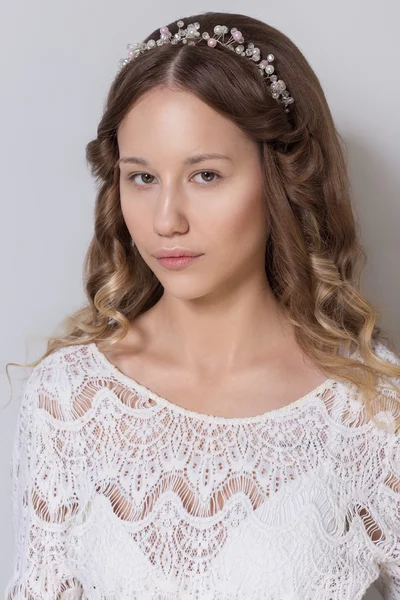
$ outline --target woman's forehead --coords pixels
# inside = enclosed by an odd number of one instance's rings
[[[238,143],[242,147],[250,142],[240,129],[229,119],[222,115],[193,94],[183,91],[155,90],[151,93],[148,93],[133,106],[125,117],[118,130],[118,142],[121,150],[136,152],[144,148],[156,145],[162,145],[166,148],[182,147],[186,154],[197,152],[217,152],[231,155],[236,153]]]

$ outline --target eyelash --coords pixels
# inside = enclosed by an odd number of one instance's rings
[[[222,179],[222,176],[215,172],[210,170],[204,170],[194,174],[193,177],[200,174],[205,173],[216,175],[216,179],[210,182],[205,182],[200,185],[209,186],[217,182],[217,181]],[[149,187],[153,184],[136,184],[134,180],[136,176],[145,174],[149,174],[148,173],[142,172],[135,172],[137,173],[133,173],[126,178],[130,181],[133,181],[136,186],[136,187],[141,188]]]

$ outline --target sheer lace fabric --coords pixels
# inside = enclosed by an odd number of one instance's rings
[[[353,386],[329,379],[304,397],[283,408],[250,418],[225,418],[193,412],[176,405],[121,373],[93,344],[60,349],[40,362],[32,371],[24,387],[11,464],[16,549],[13,573],[6,591],[6,599],[53,600],[192,599],[229,600],[360,600],[374,580],[386,600],[400,599],[400,437],[371,423]],[[400,359],[379,342],[375,353],[398,364]],[[381,419],[390,419],[390,412],[382,412]]]

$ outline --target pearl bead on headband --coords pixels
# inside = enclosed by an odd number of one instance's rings
[[[260,60],[260,49],[255,47],[253,43],[248,43],[245,49],[243,34],[236,28],[230,28],[231,35],[227,41],[223,40],[228,31],[228,27],[224,25],[218,25],[214,27],[214,35],[211,37],[208,32],[203,32],[200,38],[200,23],[189,24],[184,30],[184,21],[177,21],[178,32],[173,35],[166,26],[160,28],[160,38],[157,40],[151,39],[147,42],[137,42],[127,45],[128,57],[120,60],[118,64],[120,70],[128,63],[146,51],[162,45],[166,43],[176,44],[181,41],[183,44],[194,45],[203,39],[207,41],[207,45],[212,48],[219,44],[224,46],[235,52],[242,57],[247,57],[256,62],[261,76],[264,76],[272,82],[269,86],[272,96],[285,106],[285,111],[289,112],[288,105],[294,103],[294,98],[289,93],[283,80],[279,79],[274,73],[275,69],[272,63],[275,58],[273,54],[268,54],[266,59]],[[235,42],[239,45],[234,46]]]

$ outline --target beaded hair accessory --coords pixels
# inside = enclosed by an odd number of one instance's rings
[[[203,39],[207,41],[208,46],[212,48],[219,44],[226,47],[242,57],[249,58],[257,64],[261,76],[271,81],[269,88],[273,97],[283,104],[286,112],[289,112],[288,105],[294,103],[294,98],[289,93],[283,80],[279,79],[274,73],[275,69],[271,63],[275,60],[274,54],[268,54],[266,59],[261,60],[260,49],[255,47],[253,43],[248,43],[245,49],[243,34],[236,28],[230,28],[231,35],[227,41],[223,40],[228,32],[228,27],[224,25],[218,25],[214,27],[214,34],[212,38],[208,32],[199,33],[200,25],[198,22],[190,24],[184,30],[184,22],[181,20],[177,22],[178,32],[173,35],[166,26],[160,28],[160,38],[157,40],[151,39],[147,42],[137,42],[127,45],[128,57],[120,60],[118,64],[120,70],[129,62],[149,50],[167,43],[175,44],[182,42],[183,44],[194,45]]]

